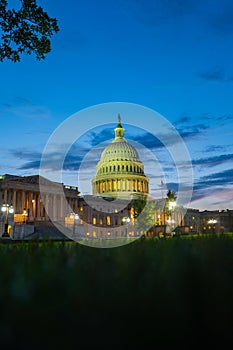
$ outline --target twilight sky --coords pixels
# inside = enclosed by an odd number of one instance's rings
[[[34,56],[24,56],[19,64],[6,61],[0,64],[1,93],[0,100],[1,133],[0,174],[8,173],[22,175],[38,174],[42,152],[54,131],[71,116],[80,111],[96,105],[120,102],[139,105],[157,112],[175,128],[185,144],[192,162],[194,183],[193,196],[189,207],[201,209],[233,209],[233,0],[67,0],[38,1],[51,16],[57,18],[60,30],[52,39],[52,50],[44,61],[37,61]],[[177,190],[177,179],[171,159],[167,156],[164,147],[151,129],[146,117],[144,131],[138,122],[144,117],[136,112],[132,126],[132,115],[128,120],[126,110],[119,110],[112,108],[109,112],[109,125],[100,113],[93,114],[93,128],[85,117],[79,119],[82,127],[77,132],[79,139],[72,143],[64,163],[63,183],[79,186],[82,194],[91,193],[90,182],[103,145],[110,143],[114,136],[113,129],[117,121],[117,113],[121,113],[126,138],[146,148],[145,171],[151,179],[150,186],[152,194],[158,195],[161,178],[165,180],[166,188]],[[86,183],[78,183],[78,172],[83,160],[89,153]],[[156,166],[150,164],[150,151],[156,159]],[[17,0],[9,0],[10,5],[17,4]],[[170,138],[169,144],[174,145]]]

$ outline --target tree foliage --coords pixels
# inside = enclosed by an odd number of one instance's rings
[[[43,8],[37,5],[37,0],[19,0],[21,7],[17,10],[13,9],[7,9],[8,5],[8,0],[0,0],[0,61],[8,59],[14,62],[20,61],[22,54],[25,53],[28,55],[35,53],[37,60],[45,59],[45,55],[51,51],[51,44],[50,39],[54,33],[58,33],[59,29],[56,18],[50,18],[48,14],[43,9]]]
[[[172,202],[176,202],[177,197],[175,192],[169,189],[167,193],[167,196],[165,202],[165,208],[164,208],[167,215],[169,216],[171,214],[171,210],[170,203]]]
[[[148,202],[146,198],[140,198],[142,199],[138,199],[133,202],[134,213],[135,223],[135,230],[140,232],[141,231],[146,231],[154,225],[154,214],[156,203],[154,202]]]

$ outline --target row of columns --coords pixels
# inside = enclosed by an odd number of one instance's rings
[[[131,192],[148,193],[149,189],[148,187],[148,183],[146,180],[134,179],[133,180],[129,179],[105,179],[107,180],[103,180],[95,181],[93,183],[93,193],[95,194],[99,193],[114,192]]]
[[[3,189],[0,193],[0,205],[2,206],[3,203],[13,205],[15,215],[16,214],[22,214],[26,208],[28,217],[28,221],[39,220],[48,220],[49,218],[55,220],[64,218],[67,215],[72,211],[77,212],[78,208],[78,202],[77,198],[64,198],[64,195],[58,194],[46,194],[42,196],[40,192],[28,191],[13,189]]]

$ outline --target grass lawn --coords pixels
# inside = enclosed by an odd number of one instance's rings
[[[139,345],[144,347],[150,345],[153,349],[163,344],[185,343],[188,347],[197,342],[203,342],[228,344],[229,348],[233,345],[232,339],[233,315],[233,242],[232,235],[202,236],[185,238],[157,239],[148,238],[115,248],[95,248],[72,242],[27,242],[6,244],[0,243],[0,339],[3,349],[17,348],[22,345],[24,349],[52,349],[56,347],[82,349],[84,344],[94,347],[119,345],[126,346]]]

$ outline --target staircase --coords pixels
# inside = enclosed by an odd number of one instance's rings
[[[36,222],[35,223],[35,227],[34,234],[30,235],[30,239],[35,239],[44,240],[42,239],[51,240],[59,240],[57,241],[64,240],[70,240],[66,235],[62,233],[62,229],[64,232],[64,229],[62,225],[61,226],[61,230],[58,229],[52,222],[48,221],[38,221]],[[57,227],[59,224],[60,223],[56,223]],[[67,234],[69,234],[69,231],[67,231]]]

